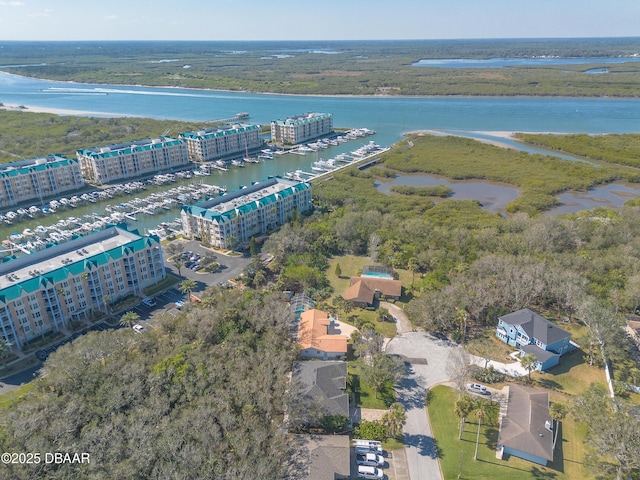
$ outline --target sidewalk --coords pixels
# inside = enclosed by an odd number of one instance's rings
[[[528,371],[518,362],[510,363],[508,364],[491,360],[487,364],[486,368],[490,368],[488,367],[491,366],[497,371],[513,377],[519,377],[523,376],[528,375]],[[472,355],[470,355],[471,359],[471,364],[474,364],[484,368],[485,366],[485,359],[483,358]]]

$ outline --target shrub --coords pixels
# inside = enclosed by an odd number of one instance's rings
[[[472,374],[473,378],[478,381],[484,383],[497,383],[505,381],[505,375],[500,372],[495,370],[492,365],[485,369],[473,369]]]

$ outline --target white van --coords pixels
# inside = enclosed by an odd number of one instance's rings
[[[362,454],[370,452],[376,453],[381,455],[383,454],[383,450],[381,442],[372,440],[353,440],[353,445],[357,454]]]
[[[356,454],[356,464],[361,465],[379,467],[383,467],[385,463],[385,459],[383,455],[377,454],[373,452],[361,454]]]
[[[384,474],[383,470],[372,466],[364,466],[360,465],[362,466],[358,466],[358,478],[375,480],[376,479],[380,479],[384,478]]]

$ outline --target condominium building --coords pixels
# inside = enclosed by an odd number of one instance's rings
[[[271,122],[271,141],[277,143],[292,144],[298,144],[333,132],[333,116],[329,113],[307,113],[301,115]]]
[[[247,155],[250,150],[261,147],[264,143],[262,138],[260,125],[238,124],[229,126],[212,128],[198,131],[183,133],[179,133],[179,138],[186,142],[190,158],[194,161],[204,162],[232,156],[240,154]]]
[[[14,260],[0,264],[0,335],[16,349],[21,349],[25,342],[50,331],[58,331],[68,327],[70,321],[88,318],[92,312],[107,311],[109,304],[120,298],[130,295],[142,295],[145,287],[156,284],[165,278],[165,270],[158,236],[143,236],[115,226]]]
[[[163,136],[155,139],[148,139],[113,145],[79,150],[75,153],[81,164],[82,173],[86,181],[98,184],[104,184],[137,177],[162,171],[167,171],[189,164],[189,158],[186,144],[179,140]]]
[[[285,223],[295,211],[305,212],[312,209],[311,184],[293,181],[280,178],[274,178],[194,206],[182,206],[181,213],[183,232],[189,238],[198,238],[215,247],[222,248],[232,247],[237,243],[248,241],[253,236],[265,233]]]
[[[78,160],[74,159],[68,159],[63,156],[55,154],[44,157],[13,162],[0,166],[0,208],[7,207],[32,200],[37,200],[41,202],[43,198],[60,194],[67,191],[80,189],[85,186]]]

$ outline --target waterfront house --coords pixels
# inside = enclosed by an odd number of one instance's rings
[[[548,369],[558,364],[561,356],[569,351],[571,347],[571,334],[550,322],[543,317],[527,308],[499,317],[496,332],[496,336],[506,343],[521,350],[522,354],[533,354],[537,360],[537,369],[543,371]]]
[[[542,465],[546,465],[553,460],[554,449],[555,445],[554,440],[553,423],[549,413],[549,393],[513,384],[509,388],[506,413],[501,419],[498,441],[498,458],[503,459],[505,455],[511,455]]]
[[[301,314],[300,319],[298,333],[298,341],[301,351],[300,355],[304,358],[316,358],[325,360],[342,358],[347,352],[347,337],[334,331],[334,319],[329,317],[327,313],[316,309],[306,310]]]

